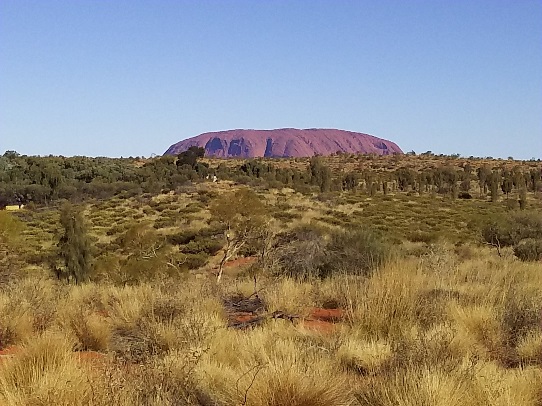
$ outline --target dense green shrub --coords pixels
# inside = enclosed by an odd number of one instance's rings
[[[542,239],[527,238],[522,240],[514,246],[514,255],[518,257],[521,261],[538,261],[542,260]]]
[[[196,254],[187,254],[184,258],[180,264],[183,268],[187,268],[188,270],[197,269],[202,267],[206,265],[209,259],[209,256],[203,253],[198,253]]]
[[[188,214],[197,213],[201,211],[204,206],[203,206],[198,203],[194,202],[189,204],[185,207],[183,208],[181,208],[177,211],[181,214]]]
[[[279,236],[279,245],[277,249],[278,261],[280,265],[280,272],[297,278],[318,277],[325,277],[340,273],[367,275],[381,265],[389,258],[390,246],[372,229],[350,227],[344,230],[331,230],[315,224],[305,224]]]
[[[302,215],[299,214],[286,211],[277,211],[272,214],[272,215],[275,219],[280,220],[284,222],[290,222],[297,219],[301,219]]]
[[[198,233],[194,230],[183,230],[183,231],[173,234],[167,236],[166,238],[168,242],[169,243],[173,245],[182,245],[187,244],[197,238]]]
[[[539,213],[533,212],[518,212],[506,217],[496,217],[489,221],[482,229],[482,236],[485,241],[493,245],[506,246],[513,246],[519,243],[522,239],[531,238],[542,238],[542,217]]]
[[[367,275],[380,266],[389,258],[390,246],[379,236],[373,230],[366,228],[349,228],[343,231],[336,231],[332,232],[330,241],[325,250],[326,254],[326,260],[322,269],[322,274],[325,276],[340,272],[344,272],[350,274],[360,274]]]
[[[212,200],[218,197],[218,193],[215,192],[210,190],[199,190],[197,193],[196,199],[200,202],[206,205],[207,204]]]
[[[286,275],[302,279],[314,276],[321,276],[320,273],[325,261],[325,255],[324,250],[327,243],[326,238],[330,230],[315,223],[301,225],[288,232],[282,233],[278,236],[275,256],[279,267],[279,272]]]
[[[188,244],[180,246],[180,251],[186,254],[194,254],[205,253],[209,255],[214,256],[221,249],[223,244],[221,240],[210,238],[199,238],[189,242]]]
[[[58,243],[58,251],[59,257],[65,266],[56,269],[57,277],[63,277],[76,283],[80,283],[88,279],[92,268],[92,247],[88,232],[82,208],[73,206],[69,203],[65,203],[62,207],[60,215],[60,221],[63,231]]]
[[[542,259],[542,216],[536,212],[528,212],[522,211],[511,215],[507,217],[494,218],[483,227],[482,232],[482,236],[485,242],[497,247],[514,246],[514,254],[520,259],[524,261],[534,261]]]
[[[177,222],[178,219],[176,217],[172,217],[168,215],[164,215],[155,220],[153,227],[156,229],[171,227],[175,226]]]
[[[190,229],[184,230],[174,234],[169,235],[166,237],[168,242],[173,245],[184,245],[189,243],[197,239],[213,238],[222,237],[224,230],[223,226],[216,224],[212,224],[211,226],[198,230]]]
[[[436,232],[430,232],[418,231],[420,230],[409,233],[407,236],[407,239],[412,242],[422,242],[426,244],[430,244],[434,243],[438,240],[439,236]]]

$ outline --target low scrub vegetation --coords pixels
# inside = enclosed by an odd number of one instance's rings
[[[0,211],[0,405],[150,405],[297,406],[501,405],[536,406],[542,403],[542,268],[540,181],[535,163],[496,167],[489,162],[445,157],[372,157],[338,156],[308,160],[207,161],[194,152],[176,157],[115,161],[85,158],[45,158],[43,185],[32,186],[31,174],[0,178],[0,189],[33,194],[30,208],[10,212]],[[9,154],[2,159],[21,170],[28,161],[40,167],[40,159]],[[56,164],[73,168],[54,178]],[[206,176],[216,173],[220,181],[212,182]],[[496,188],[498,178],[506,188]]]
[[[485,242],[497,248],[499,253],[501,247],[512,246],[515,256],[524,261],[538,261],[542,260],[542,217],[539,212],[526,213],[522,212],[513,214],[505,217],[497,217],[493,219],[483,228],[482,233]]]

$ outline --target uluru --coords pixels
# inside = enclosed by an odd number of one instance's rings
[[[176,155],[194,146],[204,148],[206,156],[225,158],[280,157],[308,157],[316,155],[329,155],[339,152],[344,153],[390,155],[404,153],[394,142],[363,133],[334,129],[305,129],[283,128],[285,129],[263,130],[241,129],[204,133],[181,141],[170,146],[164,155]]]

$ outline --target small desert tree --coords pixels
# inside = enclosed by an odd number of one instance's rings
[[[513,182],[512,175],[509,171],[505,171],[503,175],[502,183],[501,184],[501,188],[502,192],[506,195],[507,199],[513,188]]]
[[[65,203],[62,207],[60,215],[60,221],[63,231],[63,233],[58,244],[59,250],[59,255],[65,266],[64,271],[65,277],[78,283],[85,281],[88,277],[91,271],[91,264],[92,258],[91,245],[83,215],[82,209],[74,206],[69,203]]]
[[[521,260],[536,260],[542,253],[542,219],[538,213],[534,211],[531,212],[525,211],[513,213],[507,216],[495,215],[482,227],[482,236],[483,242],[496,248],[500,257],[502,255],[501,248],[508,246],[514,247],[514,252]]]
[[[519,201],[518,199],[519,205],[521,210],[525,210],[525,209],[527,205],[527,188],[525,183],[524,181],[520,184],[519,195]]]
[[[10,213],[6,211],[0,211],[0,281],[5,282],[13,276],[20,267],[21,260],[20,256],[21,244],[22,246],[21,236],[24,224]]]
[[[265,207],[256,194],[252,191],[248,189],[241,189],[235,192],[221,196],[214,201],[210,208],[212,220],[216,221],[224,227],[224,243],[223,254],[219,266],[217,278],[217,282],[220,282],[223,272],[224,264],[231,258],[244,246],[249,242],[257,237],[259,232],[265,225]]]
[[[491,201],[493,202],[497,202],[498,200],[498,188],[501,180],[500,175],[497,171],[493,171],[489,179],[490,185]]]
[[[319,186],[321,192],[326,192],[330,190],[331,186],[332,178],[332,174],[331,170],[324,162],[321,157],[315,155],[310,161],[308,170],[311,184]]]

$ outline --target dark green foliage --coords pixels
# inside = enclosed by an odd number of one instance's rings
[[[201,253],[196,253],[198,254],[189,254],[185,255],[181,263],[181,266],[185,267],[189,270],[197,269],[202,267],[206,265],[209,259],[209,256],[205,254]]]
[[[439,235],[434,232],[430,232],[416,231],[407,235],[407,239],[412,242],[422,242],[426,244],[430,244],[434,243],[439,239]]]
[[[340,272],[351,274],[356,274],[367,275],[380,266],[389,258],[390,250],[390,246],[383,241],[375,232],[367,228],[349,228],[345,230],[335,231],[331,232],[331,238],[325,249],[326,257],[325,265],[322,269],[323,276],[328,276]]]
[[[199,240],[211,238],[222,238],[224,227],[219,224],[212,224],[211,226],[197,230],[187,229],[174,234],[166,236],[168,243],[175,245],[182,245],[187,244],[195,240]]]
[[[492,220],[482,228],[482,236],[484,241],[492,245],[502,247],[507,246],[511,246],[519,242],[519,237],[517,228],[512,224],[501,217]]]
[[[63,233],[58,244],[59,251],[59,255],[63,262],[65,267],[57,276],[63,276],[76,283],[80,283],[88,279],[91,272],[92,253],[90,239],[89,239],[82,209],[74,206],[69,203],[65,203],[61,209],[60,218],[60,223],[63,229]]]
[[[525,184],[523,182],[520,187],[519,198],[518,202],[521,210],[525,210],[527,206],[527,189]]]
[[[184,164],[192,168],[196,167],[198,159],[203,158],[205,152],[205,148],[193,146],[186,151],[181,153],[177,157],[177,161],[176,163],[177,167],[182,167]]]
[[[492,218],[482,229],[482,236],[485,242],[497,247],[513,246],[515,255],[522,260],[535,260],[540,259],[542,235],[542,216],[536,212],[517,212],[511,215]]]
[[[542,239],[527,238],[522,240],[514,246],[514,255],[518,257],[522,261],[542,261]]]
[[[415,172],[407,168],[401,168],[396,170],[395,174],[398,184],[398,186],[401,191],[406,191],[409,186],[413,188],[415,184],[415,178],[416,180]]]
[[[25,227],[19,219],[9,213],[4,211],[0,211],[0,283],[6,282],[14,276],[21,269],[22,262],[18,254],[20,253],[22,246],[21,236]]]
[[[159,217],[154,223],[153,227],[157,229],[163,228],[172,227],[176,225],[177,220],[175,217],[171,217],[166,215],[166,216]]]
[[[230,180],[256,187],[273,188],[290,187],[302,193],[353,190],[359,184],[369,194],[374,195],[381,190],[386,194],[395,190],[457,196],[458,190],[468,192],[471,184],[477,177],[481,195],[485,196],[489,187],[492,193],[492,200],[497,202],[500,189],[507,195],[524,184],[528,193],[541,190],[542,178],[540,169],[518,165],[511,169],[504,166],[497,168],[485,164],[475,170],[469,163],[457,163],[446,161],[444,165],[436,166],[432,164],[418,167],[396,155],[384,163],[380,157],[351,156],[351,160],[342,156],[342,162],[334,158],[313,157],[308,160],[308,165],[298,165],[305,159],[289,160],[250,159],[234,167],[224,163],[202,162],[203,150],[194,147],[176,157],[165,156],[148,159],[131,158],[41,157],[36,157],[7,153],[0,157],[0,205],[25,203],[49,204],[61,198],[77,202],[88,198],[107,199],[117,195],[125,198],[146,193],[156,194],[165,191],[175,191],[195,182],[202,182],[216,174],[219,180]],[[369,162],[367,166],[342,166],[356,162]]]
[[[498,191],[501,180],[501,177],[499,172],[497,171],[493,171],[490,176],[489,181],[491,197],[491,201],[493,202],[497,202],[498,200]]]
[[[330,190],[331,186],[332,175],[331,170],[324,162],[321,157],[314,157],[310,159],[309,170],[310,181],[312,185],[319,186],[321,192],[326,192]]]
[[[346,174],[345,174],[342,180],[342,186],[343,190],[347,190],[345,191],[356,189],[359,182],[359,177],[358,173],[354,172],[350,172]]]
[[[200,230],[185,230],[178,233],[167,236],[166,238],[169,243],[175,245],[179,245],[179,251],[184,254],[187,254],[187,257],[200,255],[199,259],[193,259],[193,261],[201,261],[201,257],[207,260],[208,256],[214,256],[223,248],[223,235],[224,229],[221,227],[208,227]]]
[[[512,175],[510,171],[504,171],[502,177],[501,189],[504,194],[508,197],[509,193],[512,191],[513,187],[513,182]]]
[[[221,250],[223,243],[220,239],[214,238],[198,238],[180,247],[180,251],[186,254],[194,254],[205,253],[209,255],[213,256]]]
[[[277,211],[272,214],[272,216],[276,219],[287,223],[297,219],[301,219],[302,215],[297,213],[293,213],[288,211]]]
[[[208,204],[211,200],[217,198],[218,196],[217,192],[206,190],[201,190],[197,192],[197,200],[204,205]],[[192,212],[196,212],[200,210],[201,206],[196,203],[191,205],[190,205],[185,209],[190,209],[194,210]],[[190,212],[191,211],[184,211],[186,212]]]
[[[173,245],[182,245],[187,244],[192,241],[198,236],[197,231],[193,230],[185,230],[178,233],[169,235],[166,238],[168,242],[169,243]]]
[[[280,272],[297,278],[320,277],[327,277],[337,273],[367,275],[381,265],[389,258],[390,246],[385,242],[373,231],[367,228],[348,228],[344,230],[332,230],[313,224],[305,224],[294,229],[290,232],[278,236],[278,245],[276,250],[280,267]]]
[[[321,269],[325,263],[325,255],[324,251],[326,244],[326,237],[329,233],[328,229],[315,224],[304,224],[278,236],[276,254],[280,273],[301,279],[316,276],[321,276]]]

